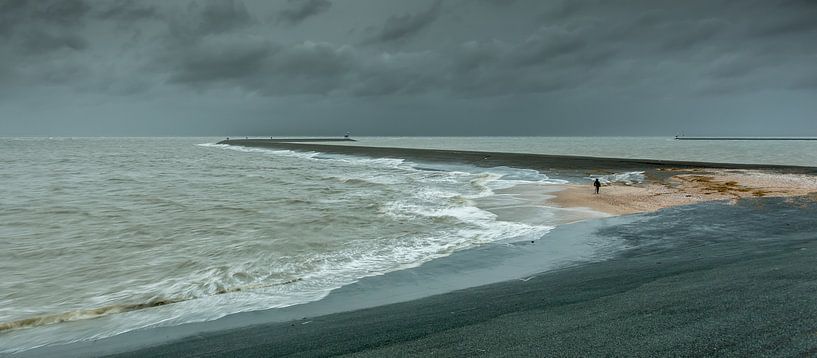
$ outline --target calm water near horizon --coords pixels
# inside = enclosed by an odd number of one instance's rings
[[[333,290],[366,277],[408,268],[476,246],[519,240],[546,240],[548,232],[562,222],[601,215],[543,206],[547,186],[586,179],[557,177],[524,168],[489,168],[408,162],[400,159],[369,158],[215,145],[219,138],[0,138],[0,288],[0,352],[11,352],[54,343],[96,339],[144,327],[164,326],[215,319],[231,313],[280,307],[318,300]],[[439,138],[363,137],[352,145],[518,152],[573,155],[817,166],[817,142],[680,142],[665,138]],[[504,191],[518,184],[542,185],[544,192],[533,197]],[[592,251],[568,253],[580,261],[604,256]],[[533,210],[538,214],[516,216],[507,214]]]

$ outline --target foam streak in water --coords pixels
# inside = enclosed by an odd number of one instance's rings
[[[90,139],[86,140],[2,142],[0,176],[8,183],[0,188],[4,203],[0,210],[0,234],[8,240],[0,240],[0,272],[12,272],[0,284],[0,344],[5,353],[48,344],[95,339],[140,328],[212,320],[232,313],[289,306],[321,299],[332,290],[368,277],[416,266],[479,245],[508,240],[537,240],[553,228],[548,222],[526,223],[503,219],[477,204],[500,190],[520,184],[548,185],[562,183],[534,170],[505,167],[489,168],[421,163],[392,158],[368,158],[328,154],[193,143],[177,139]]]

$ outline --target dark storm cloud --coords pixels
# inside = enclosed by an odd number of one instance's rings
[[[817,15],[817,1],[809,0],[778,0],[771,2],[775,5],[771,8],[762,3],[754,2],[752,5],[766,16],[765,21],[760,23],[750,31],[752,35],[761,36],[780,36],[793,35],[814,34],[817,30],[817,21],[814,20]]]
[[[278,12],[275,18],[276,22],[291,25],[297,24],[308,18],[322,13],[327,11],[331,8],[332,4],[329,0],[287,0],[289,7]]]
[[[700,16],[707,8],[684,7],[672,2],[651,2],[641,13],[631,14],[627,10],[593,1],[557,4],[544,11],[575,14],[569,18],[548,21],[518,40],[472,40],[442,49],[384,50],[371,47],[308,41],[292,43],[282,43],[228,31],[181,47],[176,42],[161,62],[170,65],[171,81],[201,90],[234,86],[259,95],[314,94],[344,96],[383,96],[399,94],[444,93],[460,97],[487,96],[552,92],[599,84],[613,86],[624,77],[639,71],[643,74],[627,79],[623,86],[636,87],[642,82],[659,83],[675,76],[701,77],[697,83],[687,83],[688,88],[705,93],[754,90],[760,81],[781,88],[791,87],[794,79],[782,73],[772,80],[754,78],[765,68],[768,74],[782,61],[779,57],[762,53],[768,48],[740,46],[740,42],[763,36],[752,31],[762,24],[750,22],[736,23],[732,19],[713,16]],[[375,36],[364,43],[399,43],[426,28],[441,16],[443,3],[438,1],[419,13],[389,16]],[[769,46],[780,51],[790,51],[786,44],[771,42]],[[249,20],[243,14],[230,23],[242,26]],[[754,12],[767,11],[765,7],[754,4],[749,9]],[[695,63],[683,71],[684,63]]]
[[[191,7],[191,12],[195,13],[198,17],[199,22],[197,28],[200,32],[208,34],[226,32],[249,25],[252,20],[244,3],[239,0],[211,0],[203,3],[194,3]]]
[[[56,83],[76,72],[75,66],[53,55],[68,56],[74,53],[80,53],[88,48],[90,43],[82,32],[86,18],[91,8],[86,2],[77,0],[53,1],[28,1],[13,0],[0,3],[0,54],[0,76],[3,80],[0,86],[0,92],[4,92],[2,86],[18,86],[21,82]],[[51,74],[57,73],[61,68],[65,76]],[[64,69],[71,67],[71,72]]]
[[[410,37],[416,34],[434,22],[439,15],[442,3],[442,0],[438,0],[428,9],[419,13],[411,14],[393,15],[388,18],[374,36],[367,41],[370,43],[382,43],[402,40]]]
[[[123,21],[128,22],[161,17],[158,9],[155,5],[142,3],[135,0],[120,0],[116,1],[109,1],[100,6],[97,12],[96,16],[101,19],[110,20]]]
[[[183,46],[178,49],[183,50],[189,42],[205,36],[231,32],[253,25],[255,22],[249,13],[243,1],[239,0],[205,0],[201,1],[191,1],[185,5],[182,13],[175,13],[166,20],[170,32],[164,38],[175,46]]]
[[[77,26],[81,25],[83,19],[91,7],[83,1],[77,0],[53,1],[43,1],[35,2],[19,0],[11,0],[0,3],[0,35],[8,36],[33,30],[59,32],[75,30]]]
[[[512,94],[541,93],[573,88],[586,83],[593,74],[593,69],[603,64],[615,55],[608,50],[600,47],[587,49],[588,44],[579,37],[579,32],[545,26],[537,30],[527,38],[517,43],[492,42],[469,42],[452,49],[448,56],[452,61],[447,68],[442,69],[447,75],[449,88],[451,92],[464,96],[490,96]]]
[[[257,38],[237,39],[211,37],[202,41],[193,49],[187,50],[176,65],[172,81],[202,89],[210,87],[236,86],[250,92],[273,96],[293,94],[346,95],[385,95],[399,93],[413,93],[429,90],[432,83],[422,69],[422,55],[410,54],[397,54],[386,56],[375,56],[349,46],[336,46],[331,44],[307,42],[284,45]]]
[[[123,1],[94,3],[96,9],[79,0],[46,2],[10,1],[3,3],[3,32],[21,53],[33,55],[56,50],[83,51],[92,45],[81,30],[91,11],[98,18],[120,22],[150,19],[166,22],[167,34],[156,33],[160,46],[149,54],[151,72],[166,73],[170,82],[202,90],[232,86],[263,95],[311,94],[357,96],[436,92],[469,97],[548,92],[580,87],[590,83],[613,83],[630,72],[643,72],[626,83],[630,87],[642,81],[660,81],[664,77],[693,75],[705,78],[688,87],[700,89],[709,86],[715,78],[720,89],[733,87],[724,82],[743,83],[744,78],[756,76],[763,70],[803,58],[795,54],[816,52],[798,45],[813,37],[817,26],[807,21],[817,9],[810,1],[689,2],[681,3],[666,0],[614,3],[592,0],[545,3],[525,1],[488,1],[509,8],[538,8],[543,15],[538,25],[515,39],[461,38],[459,43],[440,48],[417,43],[410,49],[388,46],[381,50],[371,44],[403,44],[438,21],[445,33],[444,2],[438,0],[419,12],[388,15],[359,45],[306,40],[288,43],[266,37],[243,1],[198,0],[180,4],[181,14],[160,10],[158,3]],[[276,13],[277,20],[293,25],[327,10],[332,4],[326,0],[289,1],[288,7]],[[802,81],[783,76],[767,82],[784,89]],[[780,41],[780,37],[804,38],[797,42]],[[768,19],[760,15],[770,13],[781,14]],[[725,12],[739,11],[746,18]],[[800,62],[789,65],[807,67]]]
[[[5,38],[6,44],[11,46],[9,53],[21,52],[26,55],[38,55],[57,50],[82,50],[88,46],[88,42],[79,34],[78,30],[90,8],[85,2],[77,0],[33,2],[14,0],[5,2],[0,5],[0,38]]]
[[[622,1],[584,0],[458,0],[411,2],[380,0],[339,1],[321,0],[292,0],[277,3],[260,0],[110,1],[48,1],[0,0],[0,110],[15,96],[72,99],[79,95],[100,96],[87,103],[106,103],[105,98],[121,96],[124,104],[146,98],[191,98],[209,103],[226,96],[263,114],[265,103],[305,97],[322,101],[328,114],[337,103],[389,103],[408,98],[432,98],[441,117],[485,102],[488,114],[493,103],[511,103],[514,98],[532,99],[524,107],[504,106],[501,112],[536,118],[548,110],[566,117],[591,116],[593,104],[619,107],[621,117],[655,118],[663,103],[676,103],[676,108],[694,107],[706,98],[727,99],[772,92],[812,96],[817,88],[817,20],[817,2],[808,0],[626,0]],[[652,113],[638,109],[635,99],[651,103]],[[566,102],[574,98],[583,104],[568,111]],[[794,108],[810,108],[804,102],[792,101]],[[783,103],[780,98],[767,107],[771,108]],[[727,109],[711,104],[712,111]],[[378,115],[389,112],[383,106]]]
[[[66,0],[64,1],[47,1],[37,2],[23,7],[28,8],[28,19],[67,26],[75,25],[80,22],[83,17],[89,12],[90,6],[82,0]],[[18,9],[21,6],[17,5]]]
[[[702,19],[683,22],[674,25],[679,31],[670,31],[667,37],[661,44],[661,48],[668,51],[679,50],[689,50],[703,43],[710,41],[724,31],[730,25],[723,20],[707,19]]]
[[[246,78],[250,78],[261,70],[265,60],[274,50],[268,43],[262,40],[257,41],[240,41],[211,38],[198,44],[194,47],[186,48],[178,54],[174,54],[178,62],[177,72],[171,78],[174,82],[194,84],[202,84]]]
[[[465,96],[476,96],[546,92],[575,86],[575,82],[583,82],[581,72],[605,59],[602,52],[579,51],[585,45],[558,29],[542,28],[518,44],[469,42],[440,53],[427,51],[409,52],[382,52],[361,47],[308,42],[285,45],[274,43],[258,38],[210,37],[183,51],[179,55],[172,80],[177,83],[189,85],[202,89],[212,86],[237,86],[251,92],[267,95],[306,94],[366,96],[422,93],[440,91]],[[559,71],[547,70],[547,65],[559,65]]]
[[[39,30],[40,29],[31,29],[18,35],[21,42],[20,48],[27,54],[36,55],[41,53],[63,49],[80,50],[87,48],[88,42],[82,37],[73,33],[62,33]]]
[[[516,0],[480,0],[487,3],[488,3],[492,5],[497,5],[502,6],[509,5],[513,4]]]
[[[542,65],[548,62],[557,60],[563,56],[568,56],[572,54],[584,53],[588,45],[578,31],[571,31],[563,28],[543,27],[534,33],[507,55],[511,62],[520,66],[533,66]]]

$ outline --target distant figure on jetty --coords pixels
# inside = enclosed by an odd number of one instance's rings
[[[595,188],[595,194],[599,194],[599,192],[601,184],[598,178],[596,178],[593,184],[593,185]]]

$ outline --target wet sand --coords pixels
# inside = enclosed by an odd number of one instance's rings
[[[550,202],[562,207],[584,207],[610,214],[617,215],[656,211],[665,208],[711,201],[725,201],[734,203],[737,199],[755,197],[784,197],[807,196],[817,192],[817,176],[779,173],[771,171],[736,169],[693,169],[659,179],[648,179],[645,183],[629,185],[615,183],[601,187],[599,194],[595,194],[592,185],[561,185],[560,190],[551,194],[555,196]]]

